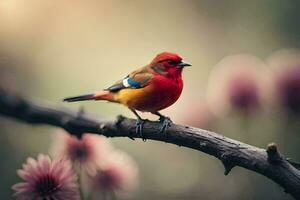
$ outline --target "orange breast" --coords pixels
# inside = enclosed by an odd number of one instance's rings
[[[153,112],[161,110],[175,103],[180,96],[183,88],[183,82],[181,77],[174,79],[168,78],[164,76],[155,76],[146,87],[137,89],[125,89],[121,90],[117,93],[116,98],[119,102],[127,106],[136,110],[149,112]]]

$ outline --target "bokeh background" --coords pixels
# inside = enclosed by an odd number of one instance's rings
[[[276,77],[291,65],[285,66],[289,59],[296,60],[300,57],[296,49],[300,47],[300,2],[296,0],[247,0],[243,1],[233,0],[220,1],[202,0],[166,0],[162,1],[114,0],[109,1],[95,0],[80,1],[20,0],[0,0],[0,87],[27,96],[36,101],[77,109],[82,106],[87,111],[111,118],[119,114],[134,117],[126,108],[116,104],[101,102],[89,102],[66,104],[61,101],[64,97],[102,89],[123,77],[129,72],[150,62],[157,53],[164,51],[177,52],[194,65],[184,71],[185,88],[181,97],[177,103],[163,112],[177,123],[187,124],[215,131],[232,138],[263,148],[270,142],[276,142],[284,155],[300,161],[300,129],[298,113],[279,105],[276,90]],[[224,199],[265,199],[284,200],[293,199],[276,184],[262,176],[238,167],[233,169],[229,176],[224,176],[221,162],[203,153],[169,144],[151,141],[143,142],[139,140],[133,141],[126,138],[109,139],[116,146],[131,155],[139,167],[139,186],[130,199]],[[47,126],[33,126],[0,117],[0,178],[0,199],[11,199],[11,185],[19,181],[15,171],[20,168],[26,157],[48,152],[52,135],[56,128]],[[228,108],[225,96],[218,98],[219,104],[210,99],[211,90],[226,94],[228,89],[213,89],[225,83],[221,73],[217,73],[221,61],[233,55],[233,60],[243,60],[239,63],[260,63],[254,66],[265,73],[259,72],[262,85],[266,86],[262,92],[266,97],[263,101],[248,108]],[[275,67],[277,60],[284,61],[279,70]],[[220,113],[217,108],[221,105],[226,106]],[[295,82],[295,90],[300,87]],[[261,98],[254,95],[256,100]],[[246,59],[257,60],[253,62]]]

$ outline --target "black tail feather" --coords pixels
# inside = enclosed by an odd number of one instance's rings
[[[72,97],[70,97],[63,99],[63,101],[68,102],[74,102],[79,101],[92,100],[94,96],[94,94],[85,94],[87,95],[83,95]]]

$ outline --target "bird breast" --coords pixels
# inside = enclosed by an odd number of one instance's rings
[[[120,90],[117,95],[117,98],[119,102],[127,106],[136,110],[147,112],[153,112],[161,110],[175,103],[180,96],[183,88],[183,82],[181,77],[175,78],[169,78],[161,75],[157,75],[149,81],[148,85],[142,88],[137,89],[131,88]]]

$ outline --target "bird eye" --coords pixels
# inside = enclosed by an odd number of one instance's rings
[[[167,61],[170,65],[174,65],[178,64],[178,62],[173,60],[169,60]]]

